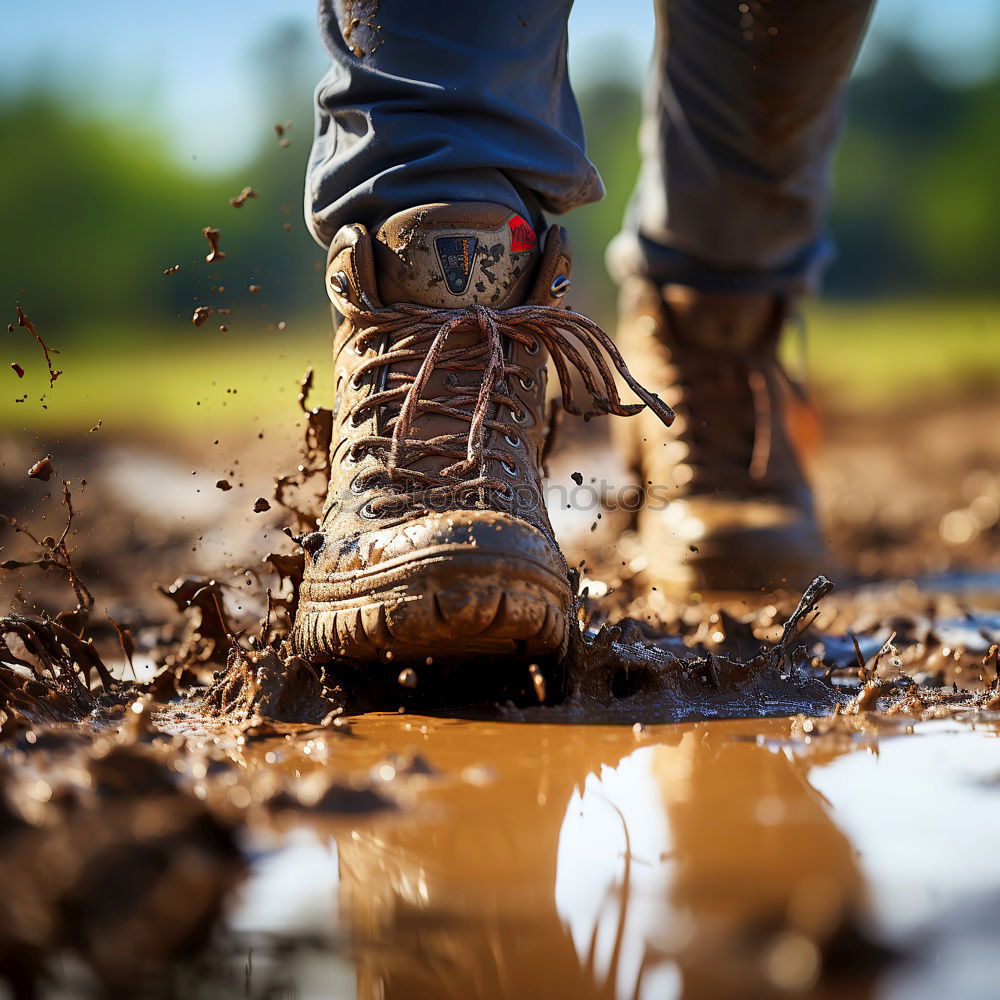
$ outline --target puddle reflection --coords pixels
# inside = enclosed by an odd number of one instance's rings
[[[721,996],[925,996],[951,954],[963,957],[962,982],[987,982],[986,952],[976,966],[948,935],[954,909],[1000,890],[1000,859],[982,863],[1000,826],[1000,743],[993,732],[917,727],[918,734],[881,739],[821,738],[804,744],[800,725],[780,719],[658,727],[636,735],[628,728],[504,725],[411,718],[405,731],[398,716],[355,719],[351,752],[359,768],[417,748],[444,777],[423,787],[415,806],[393,816],[341,823],[334,831],[339,869],[336,923],[356,972],[356,996],[386,1000],[423,997],[572,997],[646,1000]],[[888,959],[931,933],[935,947],[894,966]],[[912,965],[935,955],[939,964],[915,978]],[[320,873],[313,888],[330,902],[331,886]],[[994,928],[1000,908],[995,896],[985,909]],[[478,780],[455,778],[474,765]],[[290,879],[300,894],[308,880]]]

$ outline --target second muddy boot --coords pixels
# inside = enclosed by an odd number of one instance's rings
[[[620,345],[627,359],[678,413],[669,432],[642,416],[617,429],[626,441],[630,462],[646,484],[647,502],[638,515],[638,533],[648,552],[651,577],[679,596],[702,591],[768,591],[803,587],[830,565],[813,509],[812,495],[789,436],[786,411],[797,390],[782,369],[777,350],[788,307],[775,296],[708,294],[672,284],[661,288],[635,277],[622,288]]]
[[[365,660],[390,651],[397,662],[465,658],[475,654],[535,656],[556,651],[566,642],[571,595],[566,564],[556,544],[542,498],[541,481],[547,356],[553,360],[562,384],[564,407],[576,413],[569,370],[581,368],[592,399],[589,412],[636,413],[642,405],[624,406],[618,398],[608,357],[642,398],[668,419],[668,410],[633,383],[610,339],[595,324],[560,307],[570,283],[570,255],[564,229],[552,227],[541,248],[530,224],[505,207],[486,203],[426,205],[393,215],[371,235],[361,224],[341,228],[329,251],[327,289],[342,320],[334,336],[335,402],[330,490],[316,531],[301,540],[308,557],[292,639],[298,651],[316,662],[338,656]]]

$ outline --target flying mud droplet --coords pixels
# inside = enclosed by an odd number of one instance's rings
[[[25,373],[23,368],[16,362],[11,362],[10,367],[19,379],[23,377]]]
[[[13,334],[15,329],[13,324],[8,322],[7,326],[7,330],[8,334]]]
[[[244,187],[238,195],[229,199],[229,203],[236,208],[240,208],[245,204],[248,199],[258,199],[258,194],[250,185]]]
[[[277,325],[277,330],[283,332],[286,328],[286,321],[280,321]]]
[[[287,138],[287,132],[291,130],[293,122],[289,120],[283,123],[275,123],[274,130],[277,137],[279,147],[286,148],[290,145],[290,139]]]
[[[195,308],[191,321],[194,326],[200,327],[213,315],[215,311],[214,307],[207,305],[203,305]]]
[[[162,272],[164,276],[172,275],[180,271],[182,265],[176,264],[167,268]]]
[[[397,679],[400,686],[409,689],[413,689],[417,686],[418,680],[416,671],[411,668],[404,668],[399,674]]]
[[[263,497],[259,497],[254,501],[253,510],[256,513],[262,513],[271,509],[271,506],[267,499]]]
[[[225,479],[221,479],[216,482],[216,488],[221,491],[226,492],[232,489],[232,485]]]
[[[18,325],[29,332],[42,349],[48,370],[50,389],[54,384],[57,378],[62,374],[62,370],[55,370],[51,361],[51,355],[60,353],[57,349],[49,347],[37,332],[36,328],[28,318],[19,303],[16,307]],[[8,324],[8,332],[13,333],[14,329],[12,324]]]
[[[289,232],[293,231],[293,226],[291,222],[286,222],[283,226],[284,231]]]
[[[583,477],[582,473],[578,472],[571,473],[571,478],[578,486],[582,486],[583,482]]]
[[[529,665],[529,671],[535,691],[537,697],[540,703],[544,704],[546,696],[546,684],[545,679],[538,665],[533,663]]]
[[[255,284],[250,284],[248,287],[248,292],[252,295],[257,295],[260,290],[260,286]]]
[[[210,250],[205,259],[207,263],[212,263],[225,259],[226,253],[219,248],[220,230],[210,226],[205,226],[202,230],[203,235],[209,243]]]
[[[45,456],[34,463],[28,471],[28,477],[46,482],[50,480],[53,473],[54,469],[50,456]]]

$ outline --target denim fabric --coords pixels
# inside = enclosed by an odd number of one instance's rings
[[[843,91],[875,0],[656,0],[657,37],[640,138],[642,168],[623,231],[609,247],[609,267],[618,278],[634,273],[714,291],[774,291],[793,294],[814,286],[833,252],[824,230],[832,154],[843,117]],[[306,218],[317,240],[327,245],[342,224],[358,221],[372,226],[397,210],[437,201],[493,201],[520,212],[541,228],[543,212],[562,213],[603,196],[601,180],[585,154],[582,125],[566,72],[567,19],[572,0],[347,0],[320,0],[320,27],[333,64],[316,91],[317,129],[306,184]]]

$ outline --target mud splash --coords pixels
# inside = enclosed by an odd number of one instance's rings
[[[138,592],[136,546],[118,573],[128,601],[99,617],[88,585],[95,562],[81,543],[68,492],[47,496],[63,530],[55,539],[18,514],[15,558],[4,564],[22,611],[0,620],[0,873],[11,888],[0,903],[0,977],[22,996],[275,997],[323,983],[322,993],[383,997],[540,995],[597,997],[759,995],[938,995],[962,974],[981,985],[987,973],[967,952],[992,953],[1000,874],[991,863],[1000,707],[1000,615],[975,609],[952,587],[892,583],[839,593],[820,579],[799,602],[671,604],[647,588],[627,535],[617,540],[622,560],[594,561],[580,580],[571,647],[561,660],[416,666],[333,662],[318,670],[286,645],[302,572],[302,553],[267,551],[264,564],[233,559],[229,570],[186,573],[148,597]],[[329,472],[330,412],[311,403],[312,375],[299,385],[306,444],[297,468],[275,484],[274,500],[288,512],[291,539],[312,527]],[[121,500],[109,490],[83,516],[110,514],[94,534],[112,539]],[[164,552],[172,571],[189,559],[191,529],[185,524]],[[251,506],[232,490],[210,516]],[[278,530],[278,511],[260,511],[252,530]],[[39,451],[15,462],[20,480]]]

